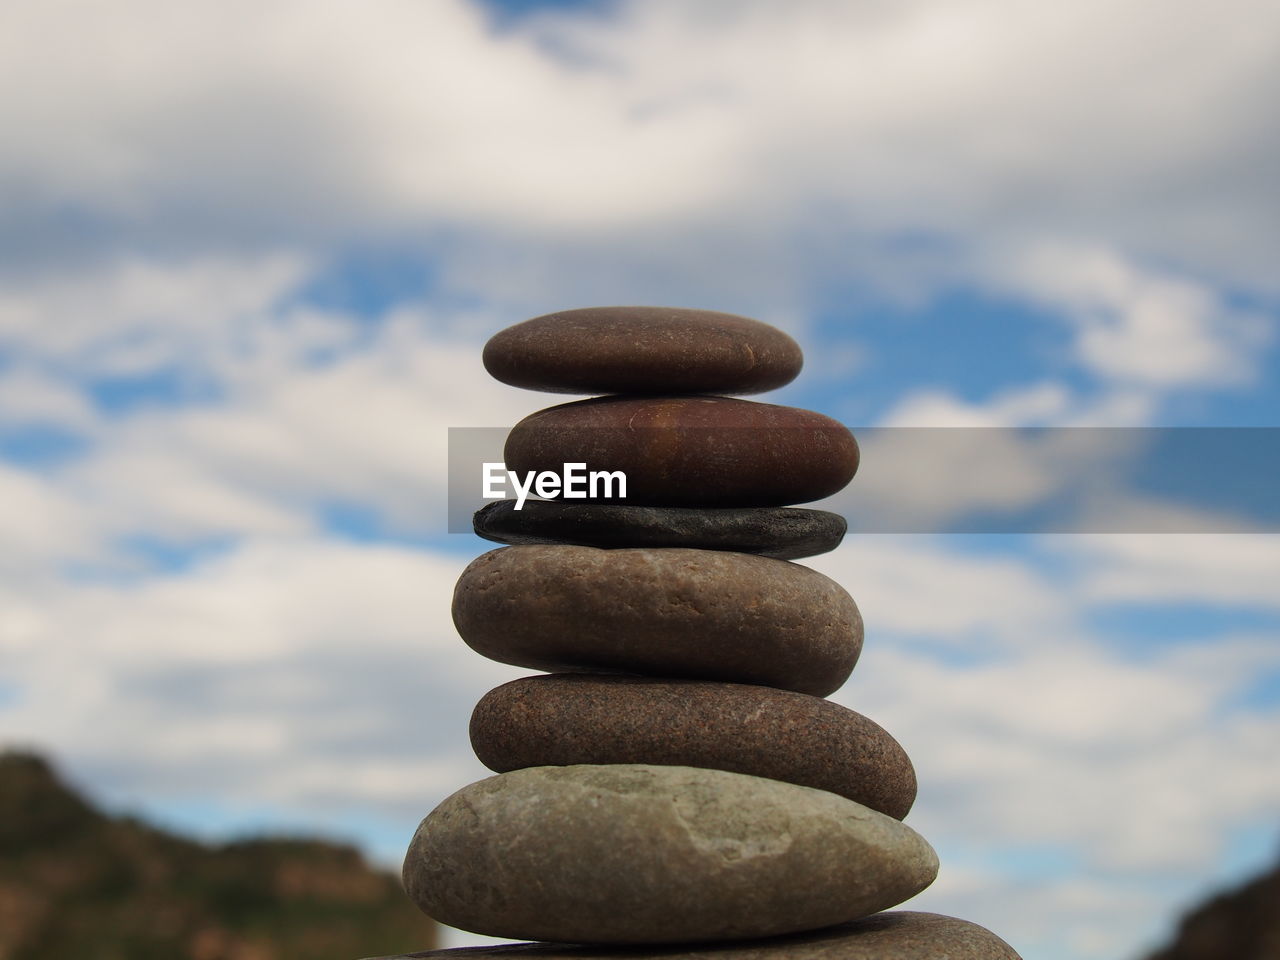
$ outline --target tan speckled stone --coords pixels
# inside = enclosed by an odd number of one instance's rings
[[[471,742],[480,760],[499,772],[534,766],[585,764],[662,764],[727,770],[831,791],[900,820],[908,813],[916,795],[916,776],[906,752],[885,730],[861,714],[818,697],[756,685],[561,674],[520,679],[491,690],[476,706],[470,725]]]
[[[601,549],[574,545],[530,545],[503,548],[483,554],[467,567],[455,588],[452,616],[463,639],[480,654],[494,660],[546,671],[613,671],[762,684],[823,696],[834,691],[848,678],[862,646],[862,620],[851,597],[833,580],[797,563],[743,554],[682,548]]]
[[[937,914],[903,911],[881,913],[847,924],[813,932],[761,940],[687,946],[644,948],[537,943],[528,943],[421,952],[383,960],[827,960],[1021,960],[1018,954],[1007,944],[985,928],[969,922]]]
[[[403,866],[406,890],[420,908],[443,923],[488,936],[590,943],[671,943],[748,938],[798,932],[854,920],[902,902],[932,883],[939,865],[931,847],[909,827],[852,801],[824,791],[734,773],[669,766],[618,765],[527,768],[480,781],[448,797],[418,828]]]

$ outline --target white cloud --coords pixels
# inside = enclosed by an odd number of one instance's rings
[[[164,540],[187,541],[252,532],[275,534],[297,533],[310,524],[305,504],[288,504],[266,495],[245,477],[231,483],[188,457],[192,451],[166,445],[165,431],[161,429],[132,445],[122,438],[119,447],[66,469],[58,482],[97,512],[102,534],[120,536],[142,533]]]
[[[357,546],[303,538],[287,540],[254,539],[186,574],[113,584],[66,585],[42,598],[39,617],[25,622],[26,642],[7,650],[6,659],[23,695],[3,711],[3,740],[40,743],[81,768],[99,769],[98,789],[156,805],[205,798],[227,803],[272,804],[294,809],[374,806],[421,815],[476,767],[466,756],[465,716],[484,690],[521,672],[477,658],[455,635],[448,615],[452,586],[466,560],[389,547]]]
[[[1018,387],[997,394],[983,404],[968,403],[941,389],[930,389],[907,395],[882,420],[880,425],[888,427],[957,427],[986,428],[1034,425],[1059,421],[1067,409],[1072,397],[1062,383],[1042,382],[1026,387]]]
[[[1027,532],[1211,533],[1255,530],[1262,523],[1257,506],[1235,510],[1215,503],[1209,480],[1182,491],[1165,495],[1144,489],[1142,478],[1170,436],[1162,431],[1074,425],[1042,430],[999,425],[1000,397],[989,406],[964,403],[942,394],[911,394],[885,426],[858,431],[862,460],[855,483],[817,506],[843,513],[856,533]],[[1260,446],[1247,452],[1257,461]],[[920,421],[942,425],[921,427]],[[1236,449],[1245,454],[1243,439]]]
[[[21,583],[48,578],[58,562],[85,555],[89,550],[98,526],[98,518],[82,504],[53,488],[40,477],[0,463],[0,569],[8,583]]]
[[[999,517],[1015,515],[1074,485],[1078,487],[1101,459],[1115,458],[1114,444],[1061,430],[1036,436],[1012,428],[1055,420],[1069,401],[1067,391],[1058,384],[1046,383],[997,395],[986,403],[968,403],[944,391],[931,388],[906,395],[874,429],[858,432],[861,458],[856,482],[820,505],[848,516],[853,530],[925,533],[948,529],[954,522],[986,513]]]
[[[633,122],[608,75],[574,69],[544,54],[526,38],[493,36],[478,6],[450,0],[429,5],[387,0],[374,7],[290,2],[266,7],[245,3],[172,7],[136,0],[101,18],[77,3],[57,3],[10,14],[4,87],[28,92],[3,104],[20,132],[9,146],[8,178],[35,178],[48,202],[82,204],[130,222],[162,220],[179,193],[192,214],[215,228],[235,229],[218,208],[227,204],[256,211],[268,223],[331,229],[354,218],[413,223],[421,218],[571,225],[661,217],[719,191],[716,117],[685,109],[657,124]]]
[[[1158,926],[1153,920],[1164,906],[1158,897],[1131,884],[1096,878],[1041,879],[1011,878],[1006,872],[944,862],[936,883],[910,904],[913,909],[929,910],[973,920],[994,930],[1023,956],[1046,960],[1106,960],[1137,955],[1135,946],[1146,941],[1153,947]]]
[[[474,344],[434,337],[429,317],[405,312],[388,319],[369,342],[322,366],[305,365],[273,348],[273,332],[241,344],[240,356],[215,368],[229,395],[220,403],[193,409],[160,409],[103,428],[104,453],[65,470],[61,480],[110,515],[117,530],[145,529],[181,537],[220,532],[289,532],[309,523],[316,507],[334,501],[372,506],[397,530],[443,533],[449,427],[503,427],[542,405],[533,395],[498,384],[486,376]]]
[[[1046,308],[1070,331],[1074,364],[1100,381],[1101,389],[1088,392],[1055,379],[1001,389],[979,402],[965,401],[942,388],[926,388],[902,398],[883,420],[886,425],[983,427],[1035,425],[1084,426],[1139,426],[1159,419],[1165,399],[1187,389],[1249,386],[1257,377],[1259,361],[1275,336],[1274,324],[1261,313],[1232,306],[1227,295],[1206,282],[1198,282],[1165,270],[1145,269],[1116,251],[1094,246],[1044,242],[991,253],[984,282],[991,288]]]
[[[850,536],[836,552],[804,560],[804,564],[820,571],[845,586],[857,602],[868,627],[867,655],[874,662],[875,633],[884,630],[899,636],[924,636],[968,652],[990,653],[993,642],[1002,650],[1019,649],[1042,642],[1070,622],[1071,609],[1067,599],[1024,564],[1007,557],[980,557],[938,549],[933,538],[876,536],[864,537]]]
[[[7,277],[0,285],[0,346],[92,374],[126,376],[172,365],[188,366],[191,361],[207,361],[209,351],[234,349],[236,329],[258,324],[271,315],[273,305],[301,281],[306,265],[296,256],[285,254],[258,256],[206,256],[172,259],[126,255],[89,266],[52,270],[24,277]]]
[[[1034,298],[1060,309],[1075,326],[1075,346],[1081,364],[1105,379],[1158,389],[1184,385],[1238,384],[1251,378],[1260,348],[1265,345],[1271,332],[1262,316],[1233,309],[1209,286],[1172,275],[1143,270],[1115,253],[1097,249],[1075,249],[1060,247],[1031,248],[1015,258],[1005,258],[993,269],[1007,274],[1009,283]]]
[[[0,335],[20,364],[0,373],[0,398],[14,397],[2,415],[22,424],[37,419],[75,429],[88,445],[87,453],[38,476],[12,467],[1,476],[0,525],[10,543],[42,547],[41,556],[110,561],[111,538],[140,533],[177,542],[246,534],[296,534],[313,526],[318,506],[337,501],[373,506],[394,529],[443,533],[448,427],[502,427],[544,404],[533,395],[491,381],[480,363],[477,332],[503,327],[505,320],[485,310],[399,309],[363,328],[356,317],[285,301],[303,277],[300,261],[286,256],[259,260],[146,261],[132,258],[65,275],[40,277],[0,293]],[[83,378],[174,370],[208,385],[207,396],[188,404],[150,404],[122,418],[99,415],[87,401]]]
[[[1176,18],[1150,0],[1031,7],[1008,0],[971,0],[959,5],[813,2],[690,5],[664,0],[623,4],[612,18],[544,17],[531,29],[492,33],[477,5],[459,2],[187,4],[129,0],[106,14],[82,3],[54,2],[8,9],[0,63],[0,116],[8,133],[0,183],[19,215],[11,222],[89,244],[49,214],[68,209],[136,236],[262,243],[391,230],[449,230],[449,247],[464,257],[502,244],[533,273],[546,266],[570,284],[566,253],[602,246],[653,276],[693,276],[685,242],[717,240],[716,266],[767,290],[778,274],[841,258],[835,251],[874,249],[867,237],[938,234],[959,244],[961,256],[1065,239],[1106,245],[1142,262],[1172,262],[1212,277],[1274,291],[1275,193],[1270,182],[1277,125],[1262,105],[1274,83],[1280,32],[1275,6],[1262,0],[1183,3]],[[843,259],[842,268],[873,282],[881,263]],[[15,252],[49,249],[32,235]]]
[[[1276,589],[1276,573],[1280,568],[1280,535],[1250,533],[1207,533],[1178,535],[1095,535],[1074,537],[1055,543],[1055,549],[1079,565],[1083,593],[1093,603],[1138,602],[1154,603],[1185,602],[1270,609],[1280,608],[1280,594]]]
[[[91,407],[82,394],[72,386],[41,373],[36,368],[21,368],[6,370],[0,377],[0,426],[55,425],[71,428],[84,428],[92,426],[95,417]]]

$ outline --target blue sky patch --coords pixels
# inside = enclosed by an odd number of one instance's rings
[[[0,711],[18,703],[22,697],[22,689],[17,685],[7,681],[0,680]]]
[[[402,304],[420,302],[436,290],[435,264],[425,252],[411,249],[368,249],[349,252],[337,258],[325,269],[317,272],[294,296],[297,302],[328,311],[347,314],[355,321],[373,324],[387,312]]]
[[[1191,644],[1216,641],[1229,634],[1280,634],[1280,610],[1248,606],[1238,601],[1219,604],[1184,601],[1138,602],[1097,603],[1085,612],[1087,627],[1096,631],[1118,650],[1134,655],[1167,649],[1171,645]]]
[[[396,528],[375,506],[351,501],[334,500],[321,503],[316,509],[317,522],[322,531],[339,539],[355,543],[395,545],[460,555],[473,555],[480,550],[497,547],[472,534],[449,534],[444,528],[444,520],[440,521],[440,529],[409,531]]]
[[[92,447],[91,440],[79,433],[53,424],[28,424],[11,427],[0,427],[0,458],[21,467],[36,469],[55,468],[85,455]]]
[[[156,369],[135,375],[93,378],[84,384],[84,389],[98,410],[110,416],[121,417],[149,408],[170,409],[183,406],[216,403],[224,394],[211,379],[193,374],[190,370],[169,367]]]
[[[1029,384],[1051,375],[1073,386],[1087,382],[1072,366],[1066,325],[1044,311],[1010,299],[996,298],[973,289],[953,289],[916,309],[860,303],[855,294],[842,301],[839,290],[829,291],[825,305],[814,319],[822,340],[830,344],[846,343],[866,349],[866,361],[842,380],[823,385],[831,403],[840,408],[823,407],[849,424],[860,425],[875,424],[910,392],[929,390],[945,391],[971,403],[986,401],[1001,390]]]
[[[122,555],[137,562],[151,575],[181,574],[202,563],[231,551],[238,539],[230,536],[207,537],[191,540],[176,540],[140,533],[118,538],[114,545]]]
[[[604,11],[616,5],[616,0],[481,0],[483,6],[489,9],[503,19],[517,19],[521,17],[544,12],[563,12],[580,13],[596,11]]]

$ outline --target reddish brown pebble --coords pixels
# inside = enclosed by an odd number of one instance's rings
[[[490,659],[545,671],[621,672],[762,684],[822,696],[839,688],[853,668],[861,649],[863,630],[858,608],[840,585],[812,569],[786,561],[738,553],[680,548],[602,549],[568,544],[515,546],[485,552],[465,569],[455,588],[452,616],[466,644]]]
[[[900,820],[909,812],[916,796],[916,778],[909,757],[893,737],[867,717],[825,699],[769,687],[709,682],[573,675],[554,675],[520,679],[491,690],[476,706],[470,725],[471,742],[480,761],[498,773],[528,767],[585,764],[658,764],[716,769],[774,779],[833,792]]]
[[[587,471],[622,471],[626,478],[626,497],[615,502],[642,505],[701,507],[781,506],[817,500],[840,491],[852,478],[858,466],[858,447],[851,433],[841,423],[813,411],[721,397],[606,397],[560,405],[536,412],[520,421],[511,431],[505,445],[505,466],[523,477],[530,471],[562,473],[566,463],[585,463]]]
[[[483,351],[483,364],[493,377],[510,385],[547,392],[589,394],[612,393],[648,394],[695,393],[751,394],[774,389],[792,381],[802,367],[802,352],[794,340],[782,331],[753,319],[714,311],[659,307],[597,307],[558,312],[534,318],[501,331],[489,340]]]

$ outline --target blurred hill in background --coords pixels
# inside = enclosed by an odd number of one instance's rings
[[[1149,957],[1148,960],[1280,960],[1280,865],[1238,888],[1215,896],[1184,914],[1172,943]]]
[[[0,960],[329,960],[426,950],[437,945],[436,925],[412,906],[395,877],[370,867],[352,847],[311,840],[253,839],[212,847],[161,831],[132,818],[105,816],[62,782],[47,761],[32,753],[0,752]],[[1185,912],[1172,942],[1146,960],[1280,960],[1280,868]]]
[[[353,848],[318,841],[255,839],[211,847],[161,831],[131,818],[107,817],[66,786],[44,759],[30,753],[0,753],[0,960],[326,960],[428,949],[436,944],[435,925],[409,902],[396,878],[371,868]]]

